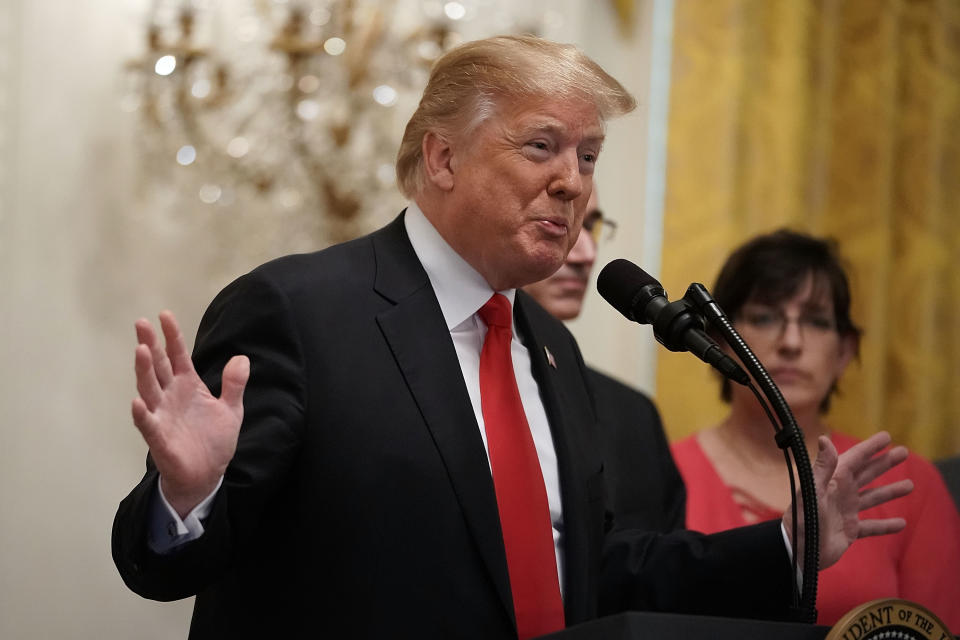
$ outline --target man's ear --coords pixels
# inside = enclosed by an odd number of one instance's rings
[[[453,150],[449,142],[438,134],[432,131],[425,133],[422,144],[422,152],[426,177],[427,181],[443,191],[451,191],[454,185],[453,156]]]

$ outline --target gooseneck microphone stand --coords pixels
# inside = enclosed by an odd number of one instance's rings
[[[777,433],[775,439],[777,444],[784,452],[790,474],[793,523],[793,542],[797,543],[797,509],[793,484],[793,475],[787,450],[792,453],[797,468],[803,508],[804,542],[801,592],[797,617],[800,621],[814,623],[817,617],[816,606],[817,583],[819,566],[819,532],[818,509],[814,478],[803,434],[782,394],[767,372],[707,290],[702,284],[695,283],[690,285],[683,299],[702,315],[717,331],[735,352],[757,382],[779,419],[779,425],[771,418]],[[769,410],[751,383],[751,388],[769,415]],[[797,553],[794,548],[793,561],[796,576]]]

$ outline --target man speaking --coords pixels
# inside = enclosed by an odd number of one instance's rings
[[[145,319],[137,322],[135,423],[150,449],[147,473],[119,507],[113,530],[113,555],[124,581],[138,594],[161,601],[197,595],[190,638],[530,638],[593,618],[603,612],[634,608],[775,617],[786,616],[793,577],[781,525],[777,521],[709,537],[686,532],[662,536],[619,526],[603,494],[604,463],[595,440],[595,413],[577,345],[562,325],[516,289],[556,272],[578,236],[607,119],[631,110],[636,103],[620,84],[575,48],[530,37],[500,37],[464,44],[439,60],[404,135],[397,160],[398,182],[411,203],[391,224],[366,237],[308,255],[289,256],[261,266],[223,289],[204,314],[191,360],[172,313],[160,314],[163,342]],[[910,490],[900,484],[860,496],[858,489],[904,457],[902,448],[876,455],[887,442],[879,435],[839,458],[828,443],[816,462],[824,565],[832,563],[859,536],[897,531],[904,523],[860,520],[857,511]]]

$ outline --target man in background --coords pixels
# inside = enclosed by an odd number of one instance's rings
[[[644,394],[588,366],[587,375],[593,391],[600,428],[601,448],[604,455],[607,495],[618,516],[617,525],[663,532],[684,528],[685,486],[672,458],[659,414],[652,401]],[[613,222],[606,219],[598,205],[597,189],[595,185],[587,204],[582,228],[562,267],[548,278],[522,288],[556,318],[564,322],[579,317],[595,261],[599,242],[616,228]]]

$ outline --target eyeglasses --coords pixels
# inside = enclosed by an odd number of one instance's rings
[[[618,225],[612,220],[605,218],[600,210],[595,209],[585,217],[582,226],[588,233],[595,244],[612,240],[615,234]]]
[[[738,314],[738,320],[742,321],[754,334],[762,339],[769,340],[777,339],[784,335],[788,324],[795,321],[804,339],[813,340],[822,339],[837,331],[836,320],[827,312],[811,312],[803,313],[796,317],[789,317],[781,310],[763,307],[747,307]]]

